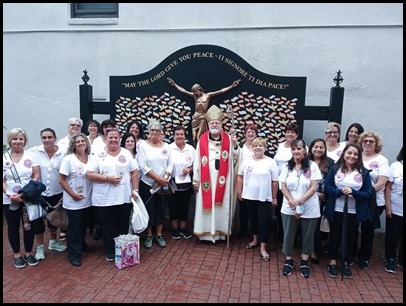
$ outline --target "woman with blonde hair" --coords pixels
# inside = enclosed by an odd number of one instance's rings
[[[369,262],[372,254],[375,229],[381,228],[380,221],[380,216],[385,208],[384,189],[389,176],[389,163],[387,158],[380,153],[382,151],[383,145],[381,137],[376,132],[366,131],[359,136],[358,143],[362,148],[362,158],[364,166],[369,172],[372,184],[376,194],[376,203],[377,207],[371,212],[373,219],[361,222],[361,239],[359,248],[357,252],[358,226],[355,235],[354,251],[358,258],[358,264],[360,269],[365,270],[369,267]]]
[[[251,222],[251,228],[253,236],[252,240],[245,248],[250,249],[260,246],[260,254],[263,261],[269,262],[269,255],[266,248],[269,236],[270,220],[270,211],[271,205],[275,207],[277,203],[278,180],[279,172],[276,163],[272,158],[265,155],[266,145],[266,139],[258,137],[252,141],[253,156],[245,156],[239,167],[236,186],[237,190],[237,195],[240,201],[246,202]]]
[[[22,256],[20,246],[20,228],[23,218],[23,210],[25,209],[21,195],[17,193],[19,189],[28,184],[30,180],[39,181],[40,175],[40,169],[39,165],[35,160],[34,154],[24,149],[28,142],[27,134],[23,128],[12,128],[7,137],[8,150],[3,152],[3,211],[7,221],[8,239],[14,254],[14,266],[17,268],[23,268],[27,265],[34,266],[38,264],[37,259],[31,254],[34,242],[34,225],[30,222],[23,222],[23,240],[25,252]]]
[[[331,158],[336,162],[339,159],[346,144],[345,143],[341,143],[339,142],[341,130],[341,126],[339,123],[335,122],[329,122],[326,126],[325,130],[327,150],[327,156]]]

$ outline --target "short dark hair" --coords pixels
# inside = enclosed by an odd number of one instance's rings
[[[132,120],[134,121],[130,121],[127,125],[126,132],[130,132],[130,129],[133,124],[136,124],[138,126],[139,132],[139,139],[146,139],[145,132],[143,126],[141,122],[137,120]]]
[[[298,136],[300,132],[300,130],[299,125],[295,123],[290,123],[286,125],[285,132],[289,130],[294,131]]]
[[[100,123],[97,120],[93,119],[89,119],[86,124],[86,126],[87,130],[90,124],[95,124],[98,130],[97,131],[98,135],[99,134],[102,132]]]

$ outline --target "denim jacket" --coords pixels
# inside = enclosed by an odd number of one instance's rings
[[[352,189],[352,195],[356,201],[356,219],[358,224],[363,221],[372,220],[372,216],[369,207],[369,202],[371,195],[373,187],[371,181],[369,170],[365,168],[362,169],[363,182],[360,190]],[[326,206],[324,212],[325,215],[331,222],[333,219],[335,209],[336,199],[343,195],[342,191],[336,186],[334,177],[337,171],[340,166],[338,164],[334,164],[330,169],[326,177],[325,186],[325,192],[329,195],[327,201]]]

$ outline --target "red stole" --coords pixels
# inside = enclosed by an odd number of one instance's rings
[[[199,140],[200,160],[200,167],[201,171],[200,176],[200,183],[202,188],[202,192],[203,210],[211,210],[212,206],[212,194],[210,172],[209,149],[209,130],[201,136]],[[229,161],[230,141],[229,136],[225,132],[221,131],[221,145],[220,164],[219,169],[218,176],[216,180],[215,201],[215,205],[222,205],[225,191],[229,167]]]

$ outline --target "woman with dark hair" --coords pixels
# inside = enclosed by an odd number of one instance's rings
[[[47,209],[49,214],[52,211],[54,206],[62,199],[63,193],[63,189],[59,182],[59,171],[61,163],[66,153],[67,146],[63,152],[60,147],[55,144],[57,139],[55,131],[50,128],[41,129],[40,135],[43,145],[37,146],[30,149],[35,155],[36,160],[40,166],[40,179],[42,183],[46,185],[46,190],[41,194],[51,207]],[[37,260],[41,260],[45,259],[44,242],[45,224],[42,218],[41,219],[36,220],[36,240],[38,245],[35,257]],[[54,226],[47,220],[47,226],[50,237],[48,249],[62,252],[66,250],[66,246],[58,241],[57,236],[58,228]],[[60,230],[59,235],[60,240],[66,240],[66,230]]]
[[[306,145],[304,141],[300,139],[296,139],[291,143],[292,158],[282,168],[279,178],[279,182],[284,197],[281,210],[281,215],[284,234],[282,251],[285,256],[285,263],[282,271],[282,275],[289,276],[294,268],[293,254],[295,238],[298,227],[300,226],[302,237],[302,251],[300,263],[300,270],[301,276],[306,278],[310,277],[310,269],[308,263],[310,255],[314,253],[314,235],[320,214],[318,197],[316,193],[318,182],[322,178],[320,170],[316,163],[310,160],[306,151]]]
[[[109,119],[107,119],[102,121],[101,125],[101,129],[102,133],[101,137],[96,138],[91,145],[92,147],[91,151],[94,155],[100,150],[104,150],[105,147],[107,143],[107,138],[106,134],[108,129],[115,128],[116,128],[116,124],[113,120]]]
[[[129,132],[127,132],[122,136],[121,141],[120,143],[121,147],[128,149],[131,153],[134,159],[136,156],[137,151],[136,146],[136,138],[133,133]]]
[[[279,173],[281,173],[282,168],[286,163],[288,161],[292,158],[292,154],[291,147],[292,142],[298,138],[300,132],[299,125],[295,123],[288,123],[285,129],[285,141],[280,143],[278,146],[274,159],[277,164]],[[280,213],[282,205],[283,199],[283,195],[281,191],[281,186],[279,186],[277,197],[277,201],[278,203],[275,210],[275,213],[278,219],[277,233],[276,238],[281,241],[283,240],[283,230],[281,217],[281,213]]]
[[[86,128],[88,132],[88,136],[87,136],[91,145],[93,144],[94,140],[102,136],[100,135],[101,131],[101,127],[100,123],[97,120],[91,119],[86,123]],[[94,154],[93,147],[92,149],[92,154]]]
[[[350,143],[357,143],[360,133],[361,135],[364,131],[364,129],[362,125],[358,123],[352,123],[348,128],[346,133],[345,136],[345,141],[340,143],[341,144],[345,146],[346,145]]]
[[[126,132],[132,133],[135,137],[136,148],[137,150],[141,142],[142,141],[146,139],[146,136],[142,125],[140,121],[136,120],[132,121],[131,121],[128,123]]]
[[[318,166],[320,170],[322,177],[318,184],[317,189],[317,193],[319,198],[320,208],[320,213],[323,214],[326,199],[325,188],[325,178],[331,165],[335,162],[327,155],[326,141],[321,138],[315,138],[311,143],[309,149],[309,159],[315,162]],[[315,249],[315,253],[311,254],[311,259],[312,263],[318,264],[319,262],[318,255],[321,250],[321,240],[324,233],[320,232],[320,218],[317,225],[314,238]]]
[[[187,227],[187,224],[189,205],[192,193],[192,187],[191,172],[193,168],[193,164],[195,153],[195,149],[192,145],[185,143],[187,132],[185,126],[176,126],[174,129],[174,141],[169,146],[173,162],[172,178],[176,185],[175,193],[170,196],[168,204],[169,210],[169,215],[172,227],[172,239],[179,239],[181,236],[189,240],[192,236]]]
[[[348,144],[344,149],[338,161],[331,167],[326,177],[325,190],[328,195],[324,214],[329,220],[330,228],[328,253],[330,260],[328,267],[328,273],[333,278],[338,277],[337,261],[341,244],[342,249],[343,267],[343,276],[346,278],[352,278],[352,274],[350,268],[353,256],[354,234],[360,221],[373,220],[368,205],[372,192],[372,188],[371,178],[367,169],[363,166],[362,157],[362,152],[360,146],[356,144]],[[343,227],[345,232],[343,237]]]
[[[105,133],[107,140],[106,146],[95,153],[94,157],[87,168],[87,176],[89,180],[93,181],[92,205],[97,207],[100,222],[107,261],[113,262],[115,258],[115,245],[114,238],[121,234],[128,234],[131,209],[132,209],[131,196],[135,201],[138,197],[138,170],[136,161],[129,151],[120,147],[120,132],[115,128],[109,128]]]

